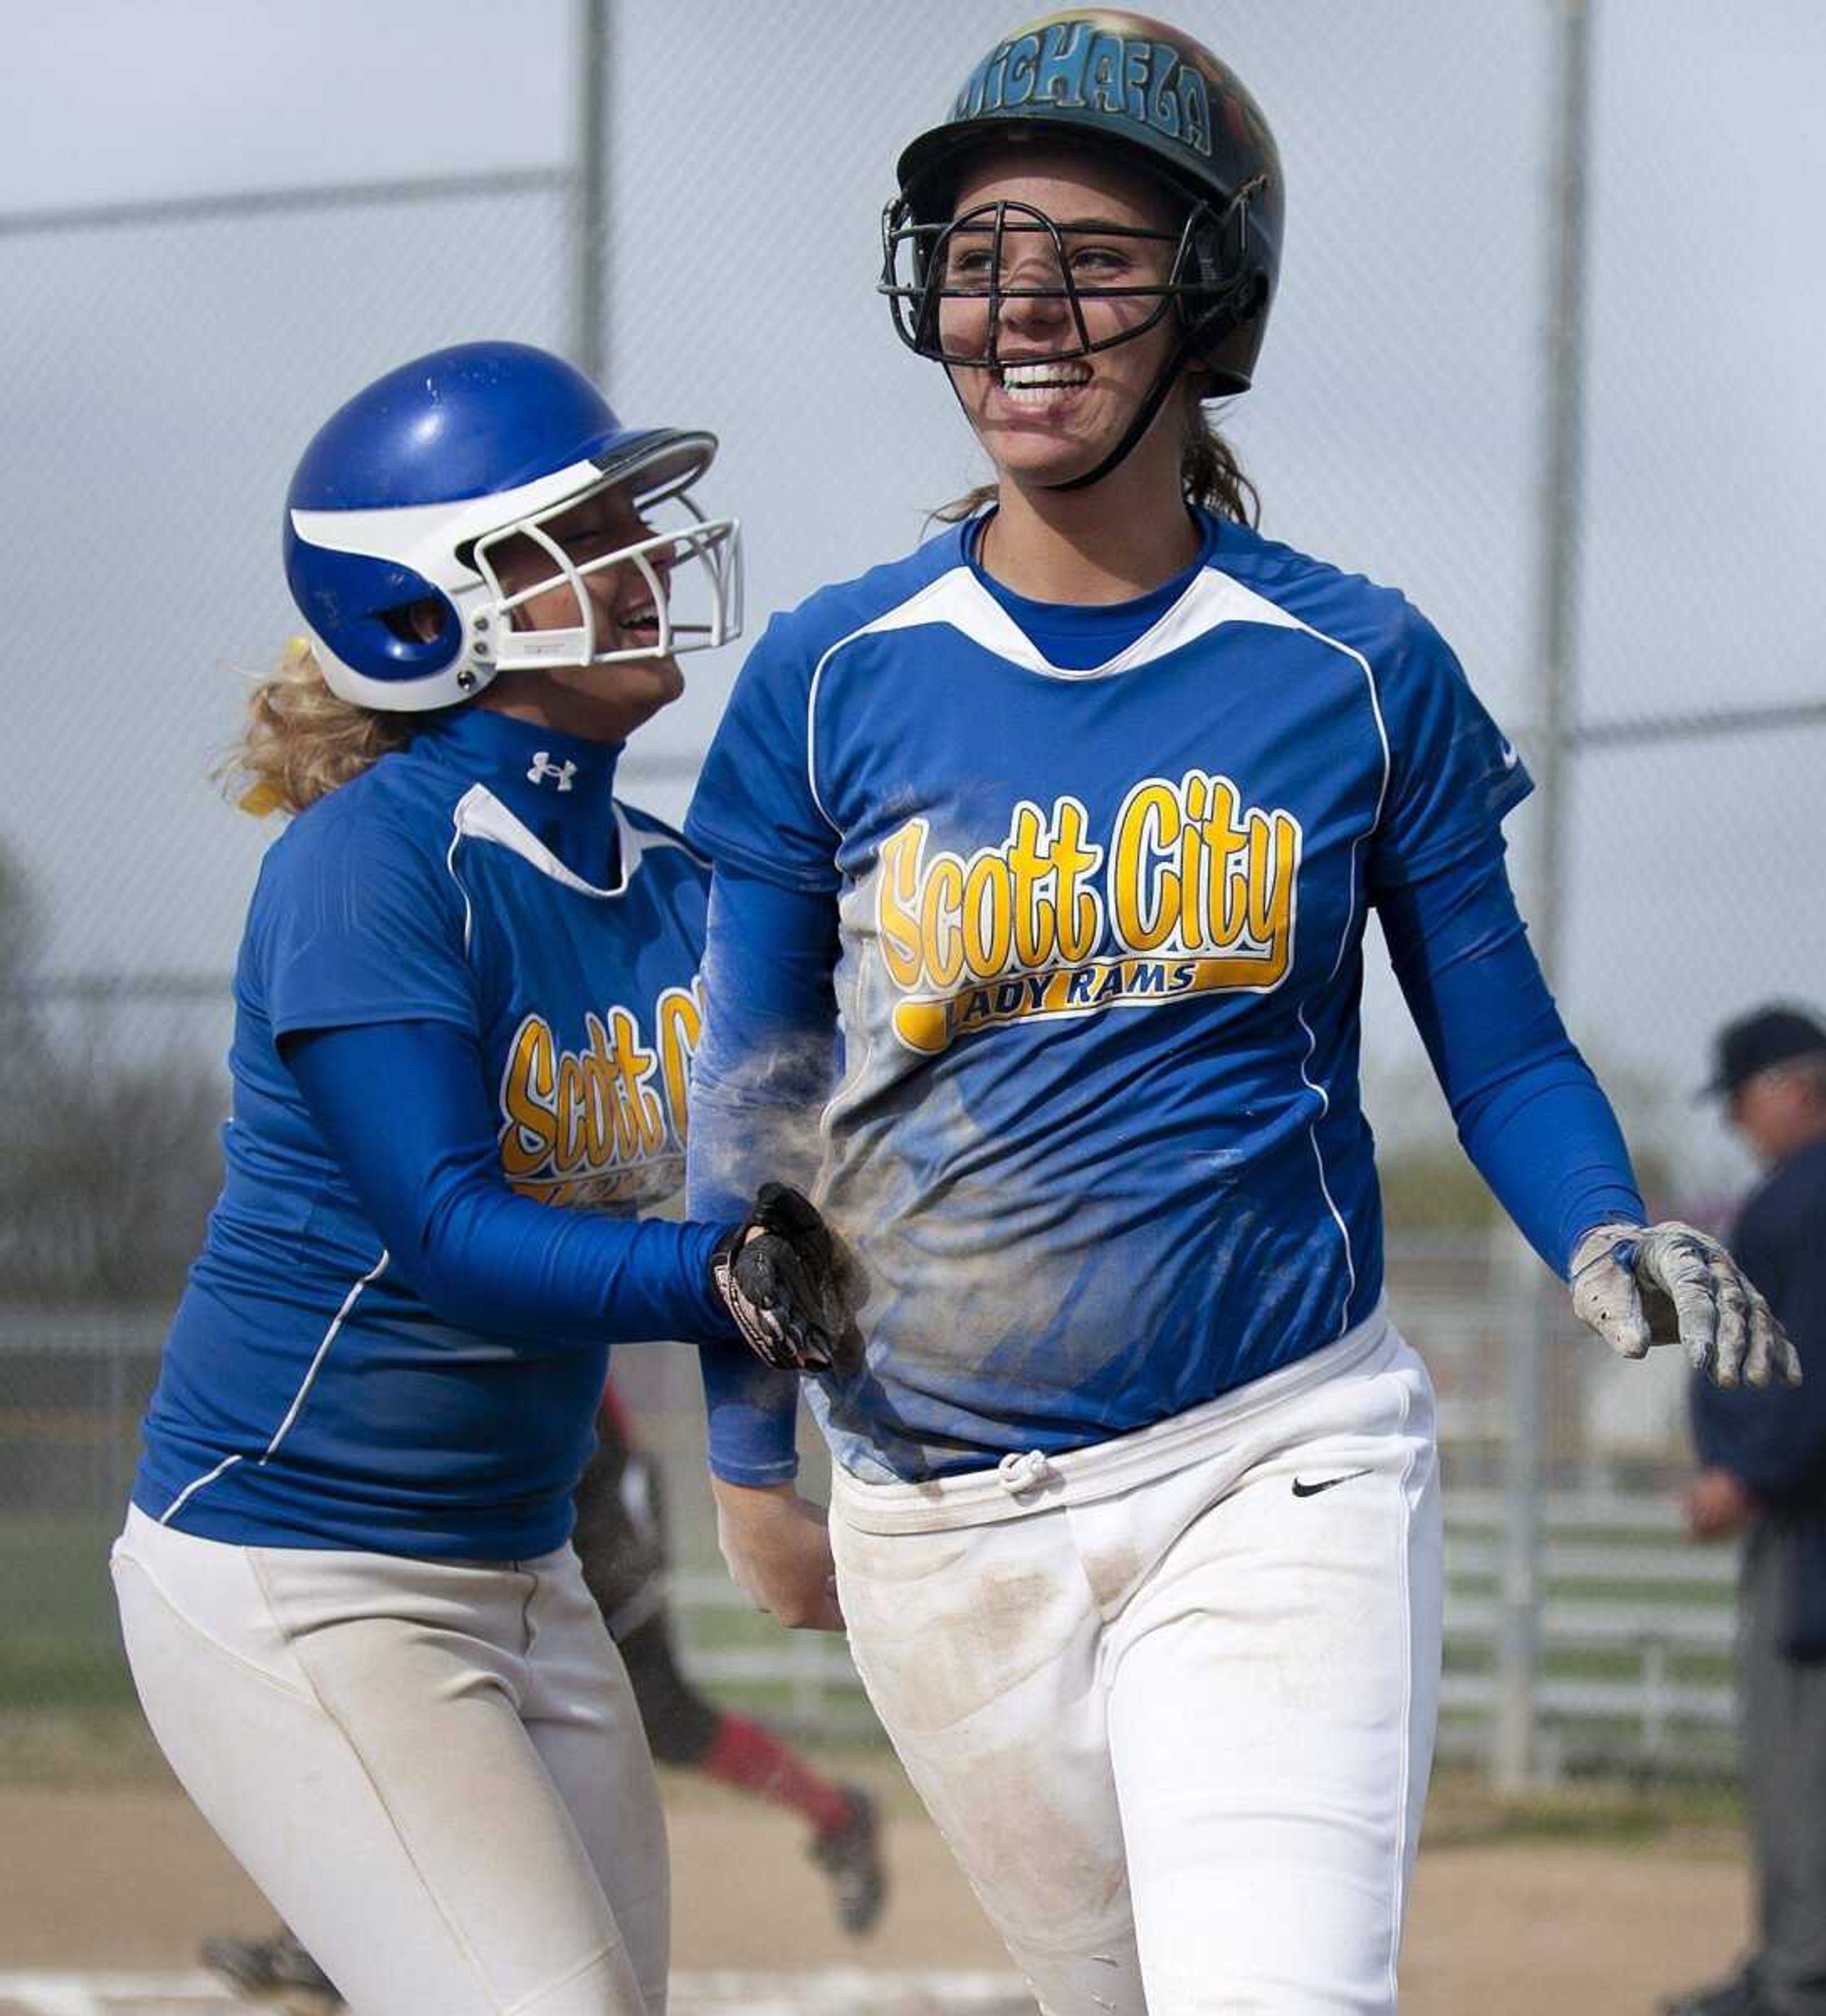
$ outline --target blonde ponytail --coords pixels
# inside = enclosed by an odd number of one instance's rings
[[[278,811],[294,815],[372,766],[383,754],[404,746],[410,736],[409,717],[389,715],[343,700],[332,692],[307,640],[297,636],[289,640],[277,670],[256,686],[248,700],[248,718],[243,740],[215,773],[243,810],[259,819]]]

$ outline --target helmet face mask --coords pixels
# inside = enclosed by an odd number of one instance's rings
[[[1200,399],[1240,392],[1250,387],[1278,275],[1285,200],[1278,152],[1261,110],[1234,71],[1189,34],[1156,19],[1101,5],[1080,5],[1050,14],[1004,38],[971,70],[945,119],[915,137],[899,156],[897,194],[885,210],[881,283],[899,337],[918,354],[956,368],[996,365],[999,313],[991,313],[987,340],[974,356],[949,355],[940,333],[940,306],[958,294],[947,275],[948,232],[968,221],[953,216],[961,171],[985,148],[1078,148],[1146,180],[1173,201],[1181,231],[1159,304],[1150,315],[1093,344],[1083,306],[1098,294],[1073,277],[1059,229],[1034,211],[1023,221],[1052,233],[1058,288],[999,287],[992,305],[1055,292],[1069,304],[1077,344],[1039,362],[1068,360],[1141,335],[1177,308],[1179,337],[1122,436],[1092,470],[1051,488],[1086,488],[1114,470],[1141,440],[1182,373],[1197,371]],[[1012,229],[1006,203],[990,226],[1000,240]],[[1130,299],[1153,290],[1124,288]]]
[[[642,517],[666,514],[675,523],[579,562],[552,531],[553,525],[603,493],[627,485],[629,478],[617,472],[529,517],[513,520],[468,543],[467,552],[481,592],[469,591],[462,615],[491,670],[579,668],[642,661],[718,647],[739,633],[742,618],[740,547],[737,520],[706,518],[688,495],[688,478],[637,501]],[[609,626],[588,585],[592,578],[631,567],[643,581],[657,625],[652,642],[616,646],[605,635]],[[501,548],[516,539],[528,541],[551,560],[552,571],[530,584],[510,589],[496,567]],[[516,614],[558,589],[568,589],[579,620],[573,626],[516,626]],[[674,592],[687,584],[697,592],[685,616],[675,614]]]
[[[287,502],[284,542],[287,576],[326,683],[343,700],[387,712],[425,711],[473,698],[503,669],[550,671],[630,663],[717,647],[739,633],[742,614],[739,527],[733,518],[709,519],[690,494],[717,450],[710,433],[625,428],[595,387],[557,356],[520,344],[460,345],[404,365],[355,395],[318,431],[299,465]],[[617,567],[633,570],[622,612],[651,602],[652,635],[616,637],[601,578]],[[567,529],[565,519],[612,491],[624,501],[598,531]],[[556,592],[570,602],[575,621],[545,602]]]
[[[1005,302],[1054,299],[1068,304],[1076,341],[1041,354],[1023,349],[1021,362],[1069,362],[1140,337],[1177,313],[1186,353],[1196,359],[1207,342],[1220,338],[1253,304],[1257,283],[1235,254],[1247,239],[1247,209],[1260,179],[1238,190],[1220,217],[1203,202],[1192,205],[1177,232],[1099,223],[1093,232],[1057,223],[1034,207],[1013,200],[985,203],[946,221],[921,221],[904,193],[890,202],[883,217],[884,266],[879,291],[888,298],[897,334],[916,355],[955,367],[993,369],[1001,365]],[[1173,247],[1164,276],[1158,283],[1102,286],[1082,283],[1074,274],[1070,239],[1081,238]],[[947,347],[940,323],[944,301],[984,303],[987,345],[964,351]],[[1012,259],[1011,242],[1037,234],[1050,239],[1049,270],[1057,285],[1005,285]],[[1145,315],[1107,336],[1093,338],[1084,310],[1087,301],[1152,301]]]

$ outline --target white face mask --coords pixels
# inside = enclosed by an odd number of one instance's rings
[[[479,599],[458,599],[480,658],[492,662],[493,669],[587,667],[642,661],[716,648],[739,635],[742,618],[739,522],[732,518],[706,519],[688,495],[689,477],[634,499],[643,517],[663,513],[678,522],[578,563],[547,529],[552,523],[605,490],[630,485],[627,474],[620,471],[530,515],[502,526],[475,542],[471,559],[484,587]],[[645,581],[656,625],[652,640],[610,648],[603,636],[607,619],[584,585],[590,578],[624,566],[634,568]],[[497,576],[492,556],[505,542],[516,537],[530,540],[550,556],[553,572],[509,595]],[[512,624],[512,612],[559,589],[568,589],[581,621],[569,627],[516,629]]]
[[[446,504],[346,512],[293,512],[298,536],[325,549],[390,560],[439,592],[457,620],[451,653],[438,671],[403,683],[371,678],[340,662],[322,638],[311,640],[327,683],[344,700],[389,711],[417,711],[458,704],[482,692],[501,669],[580,668],[663,657],[715,648],[739,635],[742,621],[740,524],[734,517],[707,519],[688,494],[715,451],[712,437],[674,435],[633,460],[572,465],[509,492]],[[639,515],[662,520],[652,534],[578,563],[550,534],[551,523],[604,491],[624,489]],[[635,569],[650,594],[656,626],[652,638],[611,649],[606,614],[591,603],[588,578],[621,565]],[[514,537],[528,539],[549,555],[553,569],[548,577],[510,593],[501,582],[492,557]],[[558,629],[515,629],[513,610],[559,588],[574,597],[578,622]]]

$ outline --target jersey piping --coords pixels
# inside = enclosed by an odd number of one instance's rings
[[[1380,826],[1393,759],[1372,667],[1363,653],[1313,628],[1271,603],[1281,624],[1297,629],[1352,660],[1363,674],[1380,745],[1382,766],[1376,801],[1368,826],[1353,839],[1348,856],[1346,911],[1338,949],[1326,980],[1328,986],[1336,978],[1351,939],[1357,914],[1359,858],[1363,841]],[[1357,1286],[1357,1272],[1349,1227],[1333,1197],[1318,1136],[1318,1124],[1331,1113],[1328,1089],[1310,1076],[1309,1068],[1318,1043],[1302,1001],[1296,1016],[1307,1039],[1307,1049],[1300,1065],[1300,1075],[1320,1103],[1307,1130],[1314,1157],[1321,1194],[1341,1237],[1347,1277],[1346,1290],[1340,1313],[1340,1336],[1347,1331]]]
[[[376,1265],[351,1286],[319,1342],[297,1391],[257,1463],[262,1466],[275,1453],[295,1423],[336,1337],[363,1291],[380,1276],[388,1264],[390,1255],[383,1249]],[[193,1480],[174,1497],[157,1522],[167,1525],[192,1497],[243,1460],[238,1453],[225,1459],[210,1471]]]
[[[642,834],[632,826],[619,805],[613,807],[619,844],[620,876],[613,885],[595,885],[577,875],[545,845],[485,785],[474,784],[458,800],[451,815],[455,833],[450,858],[453,874],[455,844],[465,836],[501,845],[566,889],[597,900],[613,900],[627,894],[646,846],[674,844],[660,834]],[[465,951],[469,936],[468,895],[465,891]]]
[[[1349,1229],[1333,1197],[1317,1134],[1318,1122],[1329,1115],[1331,1103],[1327,1089],[1311,1077],[1308,1068],[1317,1050],[1317,1037],[1307,1017],[1305,1004],[1302,1003],[1296,1010],[1296,1019],[1307,1040],[1307,1050],[1299,1065],[1302,1081],[1316,1096],[1319,1107],[1307,1126],[1308,1139],[1313,1150],[1321,1195],[1341,1237],[1348,1282],[1340,1316],[1340,1337],[1350,1328],[1350,1310],[1356,1293],[1357,1275]]]
[[[243,1459],[239,1453],[225,1458],[209,1471],[194,1479],[176,1496],[157,1521],[161,1526],[168,1525],[192,1496],[241,1462]]]
[[[814,805],[835,833],[842,831],[826,806],[817,779],[817,701],[824,673],[839,651],[865,637],[930,624],[946,624],[999,657],[1040,676],[1077,682],[1102,679],[1142,668],[1227,623],[1253,623],[1300,632],[1353,661],[1364,678],[1378,740],[1381,768],[1375,803],[1368,824],[1350,844],[1346,914],[1326,984],[1335,979],[1351,940],[1359,906],[1359,866],[1362,844],[1380,825],[1391,771],[1390,747],[1373,669],[1364,653],[1316,628],[1212,564],[1204,567],[1173,606],[1144,634],[1101,665],[1082,670],[1053,665],[965,564],[947,571],[898,606],[838,639],[821,654],[809,684],[807,703],[807,779]],[[1330,1092],[1309,1072],[1318,1043],[1302,1002],[1296,1014],[1308,1046],[1299,1074],[1317,1103],[1307,1129],[1323,1201],[1340,1237],[1347,1276],[1339,1334],[1347,1329],[1359,1277],[1350,1230],[1332,1190],[1317,1129],[1331,1111]],[[822,1132],[832,1125],[834,1100],[821,1117]],[[1065,1017],[1082,1011],[1066,1008],[1058,1013]]]
[[[379,1277],[388,1265],[390,1255],[384,1247],[375,1266],[354,1285],[345,1297],[321,1341],[290,1406],[260,1460],[264,1463],[277,1451],[297,1418],[338,1334],[364,1290]]]
[[[469,894],[456,869],[456,853],[464,836],[463,809],[467,797],[458,803],[452,818],[452,835],[445,858],[446,869],[462,897],[464,909],[462,949],[465,961],[471,955],[474,909]]]
[[[621,874],[613,886],[595,886],[577,875],[544,845],[486,786],[476,783],[466,789],[451,811],[452,837],[445,856],[446,868],[462,896],[464,905],[463,950],[466,959],[472,952],[473,904],[457,867],[457,851],[465,838],[497,844],[566,888],[595,899],[611,901],[627,894],[647,848],[675,846],[696,860],[696,851],[667,834],[638,830],[618,804],[614,806]],[[382,1277],[391,1257],[384,1248],[375,1265],[350,1286],[319,1341],[289,1405],[257,1463],[262,1466],[278,1452],[297,1420],[339,1335],[365,1290]],[[167,1525],[193,1497],[244,1460],[236,1453],[190,1481],[175,1496],[158,1521]]]
[[[817,777],[817,701],[824,673],[839,651],[865,637],[930,624],[947,625],[994,655],[1038,676],[1077,683],[1115,677],[1166,656],[1228,621],[1252,621],[1303,630],[1308,627],[1214,566],[1202,569],[1174,604],[1144,634],[1102,664],[1083,670],[1058,667],[1048,660],[1002,606],[987,591],[968,564],[961,564],[939,576],[901,603],[837,639],[821,654],[809,683],[807,698],[807,777],[812,801],[834,833],[842,830],[825,804]]]

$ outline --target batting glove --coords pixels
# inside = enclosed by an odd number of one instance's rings
[[[861,1276],[855,1262],[810,1201],[789,1186],[763,1184],[748,1218],[717,1244],[710,1261],[712,1283],[750,1349],[771,1369],[819,1373],[847,1370],[859,1360],[863,1346],[854,1312],[861,1299]]]
[[[1759,1292],[1720,1243],[1692,1226],[1672,1221],[1644,1227],[1617,1222],[1601,1225],[1583,1236],[1572,1256],[1569,1279],[1574,1312],[1624,1358],[1641,1359],[1653,1345],[1684,1345],[1691,1366],[1720,1387],[1800,1383],[1802,1370],[1794,1346]]]

